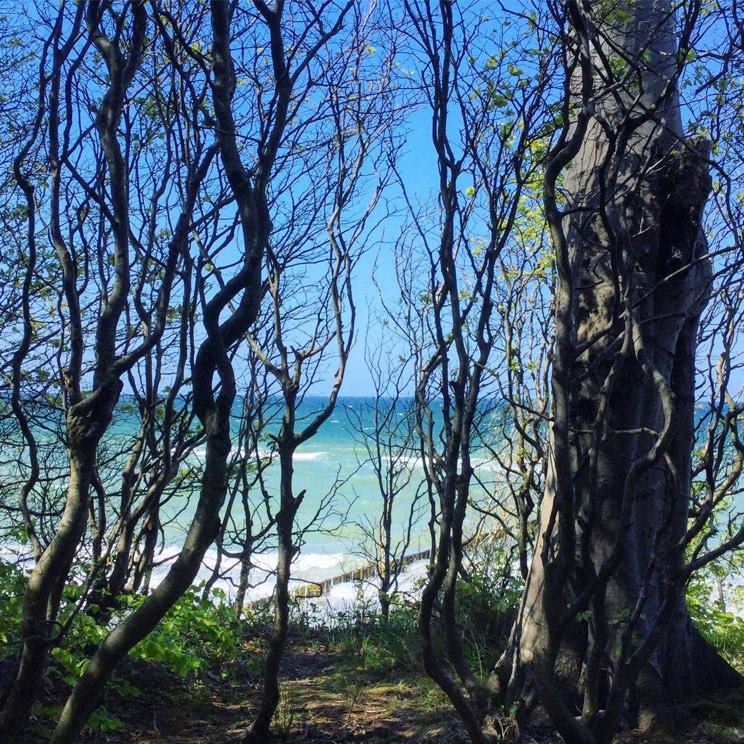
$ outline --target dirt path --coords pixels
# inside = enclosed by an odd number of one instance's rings
[[[307,742],[377,744],[468,744],[466,735],[445,696],[425,677],[418,674],[383,674],[378,670],[365,670],[363,657],[339,653],[316,643],[290,650],[284,659],[281,702],[275,718],[274,742]],[[110,726],[86,733],[80,743],[93,744],[239,744],[248,729],[260,691],[255,667],[228,670],[212,669],[199,680],[187,682],[157,665],[130,659],[123,670],[128,684],[140,691],[137,696],[118,694],[114,684],[107,693],[105,702]],[[716,713],[707,722],[697,724],[686,733],[668,737],[651,737],[631,731],[618,738],[618,744],[733,744],[744,741],[744,698],[734,701],[719,701],[707,707]],[[560,744],[561,738],[548,731],[519,732],[512,719],[496,717],[493,726],[506,744]],[[52,701],[38,718],[34,733],[21,744],[41,744],[48,739],[55,709],[64,699],[61,690],[56,703]]]

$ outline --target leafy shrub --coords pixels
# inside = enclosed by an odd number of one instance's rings
[[[11,681],[19,649],[23,591],[25,587],[25,577],[22,570],[16,565],[0,559],[0,615],[0,699],[6,691]]]
[[[234,611],[227,603],[223,592],[214,589],[208,598],[202,598],[200,590],[192,587],[178,601],[152,633],[133,649],[130,655],[148,663],[155,663],[184,678],[195,677],[208,669],[217,669],[221,678],[229,677],[233,668],[231,662],[236,659],[242,638],[241,624]],[[80,613],[63,643],[51,651],[54,662],[49,672],[71,687],[88,666],[93,649],[107,636],[108,629],[100,623],[93,606],[90,614]],[[121,721],[101,707],[89,720],[89,727],[96,730],[113,731],[122,726]],[[140,693],[139,689],[121,676],[115,675],[108,688],[119,697],[137,697]],[[127,597],[111,620],[112,626],[144,602],[145,596]],[[67,587],[68,600],[80,592],[80,587]]]
[[[519,604],[523,589],[523,579],[514,573],[508,553],[500,543],[490,543],[482,542],[476,556],[470,562],[468,580],[458,581],[457,619],[462,631],[470,663],[484,675],[489,672],[503,651]]]
[[[719,575],[723,567],[713,564],[704,572],[694,577],[687,588],[687,602],[689,611],[694,623],[705,639],[731,664],[744,674],[744,620],[741,616],[730,611],[725,602],[719,597],[714,596],[714,581],[728,578]],[[736,592],[737,587],[733,587],[731,592]]]
[[[482,541],[476,554],[468,564],[467,579],[458,580],[457,619],[471,664],[483,674],[488,673],[502,653],[520,601],[523,585],[522,578],[512,573],[512,564],[502,543]],[[389,618],[386,622],[373,601],[366,599],[360,583],[356,601],[349,611],[335,613],[326,630],[329,641],[356,670],[381,673],[421,671],[421,649],[418,625],[419,602],[402,594],[394,595]],[[441,628],[434,626],[435,641],[442,655],[446,657],[445,642]]]
[[[345,662],[356,670],[369,671],[373,673],[410,672],[420,668],[420,645],[417,627],[418,603],[399,594],[394,598],[388,620],[384,618],[372,601],[366,599],[360,583],[354,605],[349,610],[336,612],[324,632],[330,644],[336,648]]]
[[[26,581],[24,573],[21,568],[0,558],[0,605],[3,609],[0,613],[0,658],[15,654],[15,647],[19,641],[19,633],[22,614],[22,599]]]
[[[418,603],[399,595],[393,600],[387,621],[381,614],[377,614],[368,620],[367,627],[362,649],[366,657],[366,668],[388,672],[397,670],[409,672],[419,670],[421,666],[420,642],[418,630]]]
[[[196,674],[209,667],[219,667],[222,676],[229,674],[229,662],[235,661],[243,634],[241,622],[226,601],[225,593],[218,589],[213,589],[209,597],[203,598],[199,589],[192,587],[179,599],[157,628],[134,649],[131,655],[149,662],[157,662],[182,677]],[[144,597],[137,597],[129,603],[134,606],[144,601]]]

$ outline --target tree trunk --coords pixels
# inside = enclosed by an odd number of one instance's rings
[[[155,587],[142,605],[118,624],[99,646],[85,671],[78,680],[63,710],[51,740],[52,744],[65,744],[76,741],[86,721],[99,704],[106,685],[119,663],[135,645],[149,635],[166,613],[191,585],[197,574],[205,553],[216,537],[220,523],[219,515],[226,491],[227,472],[226,463],[230,450],[229,414],[224,412],[214,430],[208,432],[205,465],[199,502],[182,550],[161,583]]]
[[[280,701],[280,666],[286,643],[289,620],[289,615],[291,564],[296,551],[293,541],[295,515],[304,495],[303,491],[295,498],[293,491],[293,460],[295,444],[280,441],[279,448],[280,482],[280,509],[276,516],[278,543],[277,574],[275,587],[274,610],[274,624],[264,665],[263,693],[256,717],[244,742],[263,742],[269,738],[271,722]]]
[[[3,714],[0,718],[0,733],[8,734],[19,730],[29,718],[31,706],[36,702],[38,688],[47,666],[49,653],[55,643],[57,608],[68,570],[86,524],[89,485],[92,471],[92,458],[83,459],[70,456],[71,469],[65,510],[54,538],[31,573],[24,598],[22,626],[23,647],[17,673],[8,693]]]
[[[627,699],[639,708],[664,709],[669,701],[739,682],[738,675],[719,659],[693,628],[685,605],[682,542],[687,526],[694,431],[695,355],[698,320],[710,292],[711,272],[700,222],[710,187],[707,143],[684,140],[676,94],[677,56],[671,2],[645,0],[618,4],[617,18],[595,17],[590,9],[568,2],[581,73],[568,81],[567,129],[551,155],[546,177],[546,211],[557,253],[556,342],[553,377],[554,418],[550,433],[549,473],[541,509],[538,539],[516,628],[514,647],[503,661],[511,697],[520,698],[526,711],[539,701],[565,739],[580,742],[608,742],[628,712]],[[565,212],[559,210],[555,181],[562,171]],[[618,77],[607,83],[608,66]]]
[[[64,510],[54,537],[31,572],[24,596],[21,634],[23,645],[17,672],[7,694],[0,720],[0,734],[7,735],[19,732],[28,720],[31,708],[37,699],[38,689],[47,666],[51,649],[59,642],[57,638],[59,628],[58,615],[62,594],[77,548],[85,529],[88,512],[88,504],[97,446],[102,432],[106,429],[119,394],[119,386],[108,390],[98,390],[101,405],[93,408],[86,404],[70,409],[67,421],[70,473]],[[93,422],[92,427],[88,421],[89,417]]]

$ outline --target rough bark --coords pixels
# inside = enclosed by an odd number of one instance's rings
[[[544,199],[557,253],[556,344],[553,378],[554,416],[550,434],[549,474],[541,509],[538,539],[516,628],[514,649],[504,661],[510,672],[510,695],[521,698],[526,710],[539,701],[567,741],[608,742],[629,712],[637,717],[640,708],[664,709],[671,700],[740,681],[737,675],[720,660],[695,632],[685,606],[681,546],[687,527],[693,433],[696,334],[699,316],[709,296],[711,274],[700,220],[710,189],[706,143],[684,140],[676,94],[677,59],[671,3],[650,0],[618,4],[622,16],[610,21],[568,2],[579,58],[579,72],[569,79],[569,125],[550,157]],[[622,60],[626,75],[613,92],[601,80],[612,54]],[[559,172],[564,172],[565,212],[559,209],[555,188]],[[626,707],[629,694],[636,711]]]

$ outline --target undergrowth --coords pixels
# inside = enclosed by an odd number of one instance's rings
[[[346,703],[346,719],[350,720],[368,691],[382,684],[413,684],[421,691],[417,703],[422,712],[430,696],[434,707],[442,705],[433,684],[424,684],[418,625],[418,605],[413,595],[395,595],[389,617],[382,616],[360,587],[354,604],[344,611],[329,613],[308,599],[293,600],[290,643],[305,652],[315,649],[332,658],[334,673],[327,682]],[[250,606],[239,616],[219,589],[205,597],[200,589],[192,588],[180,599],[153,633],[134,649],[131,656],[143,665],[153,665],[183,679],[188,685],[206,685],[224,692],[233,688],[244,697],[246,689],[259,687],[266,638],[272,622],[272,608],[269,600]],[[504,574],[502,554],[472,563],[458,588],[457,622],[463,634],[471,666],[482,675],[488,674],[503,651],[523,588],[520,580]],[[92,652],[113,625],[144,601],[144,597],[125,597],[103,624],[97,607],[89,606],[79,613],[62,643],[54,648],[45,683],[49,695],[34,709],[37,715],[51,721],[58,715],[59,705],[88,664]],[[698,629],[729,662],[744,672],[744,621],[739,615],[743,591],[735,587],[722,593],[720,569],[713,565],[706,574],[696,577],[688,588],[688,605]],[[9,678],[20,643],[21,599],[27,577],[20,568],[0,560],[0,691]],[[107,688],[107,701],[137,698],[142,692],[127,674],[126,664]],[[102,706],[89,721],[92,729],[105,732],[123,727],[122,721]],[[295,724],[290,688],[283,688],[278,725],[285,732]],[[69,608],[81,600],[79,586],[69,586],[64,597]],[[443,651],[444,639],[440,628],[437,641]]]

